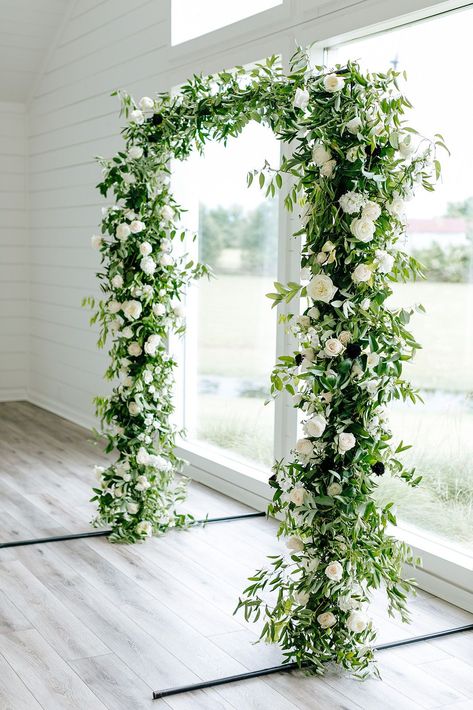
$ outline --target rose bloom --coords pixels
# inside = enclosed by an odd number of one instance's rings
[[[316,143],[312,151],[312,159],[315,164],[320,167],[325,163],[331,160],[332,156],[331,152],[324,145],[320,143]]]
[[[169,221],[173,219],[174,215],[174,210],[168,205],[166,205],[161,208],[160,213],[163,218],[164,219]]]
[[[386,251],[378,249],[375,253],[375,262],[377,269],[380,273],[388,273],[392,270],[394,263],[394,257]]]
[[[289,496],[290,501],[296,505],[298,506],[302,505],[304,499],[305,489],[301,487],[295,487],[291,492]]]
[[[305,592],[296,592],[294,595],[294,600],[298,606],[305,606],[308,602],[310,598],[310,597],[309,593]]]
[[[297,441],[295,446],[295,450],[299,455],[306,456],[311,456],[313,452],[313,444],[308,438],[302,438]]]
[[[342,487],[338,482],[334,482],[328,486],[327,493],[330,496],[335,496],[339,495],[342,491]]]
[[[299,552],[303,550],[304,548],[304,544],[301,539],[295,536],[290,536],[292,537],[289,537],[286,543],[286,547],[290,550],[294,551],[295,552]]]
[[[362,210],[362,215],[368,219],[374,221],[378,219],[381,214],[381,208],[376,202],[372,201],[367,201]]]
[[[349,132],[354,135],[358,133],[362,125],[361,119],[358,117],[354,117],[354,118],[347,122],[346,127]]]
[[[309,97],[310,99],[309,92],[305,89],[297,88],[295,94],[293,104],[294,107],[304,110],[306,109],[309,102]]]
[[[139,247],[139,249],[140,253],[144,256],[148,256],[152,251],[152,247],[150,243],[146,241],[142,243],[141,243]]]
[[[327,423],[324,417],[320,415],[315,415],[304,424],[304,429],[306,434],[311,437],[315,438],[319,438],[324,433]]]
[[[138,415],[141,411],[141,406],[135,401],[133,401],[129,403],[128,407],[129,413],[133,416],[134,416]]]
[[[297,324],[302,328],[307,328],[310,326],[311,322],[310,317],[307,315],[301,315],[297,317]]]
[[[303,348],[301,351],[303,358],[309,362],[313,362],[315,359],[315,352],[313,348],[311,347],[306,347],[308,348]]]
[[[137,513],[139,509],[139,505],[138,504],[133,502],[129,502],[126,506],[127,512],[132,515],[136,514]]]
[[[107,309],[109,313],[114,314],[118,312],[121,308],[122,307],[120,303],[119,302],[115,300],[110,300],[107,305]]]
[[[142,310],[142,304],[138,301],[133,300],[123,303],[123,311],[126,317],[130,320],[135,320],[140,317]]]
[[[126,223],[122,223],[117,226],[115,234],[117,239],[121,241],[125,240],[130,234],[130,228],[128,224]]]
[[[334,561],[329,564],[325,569],[325,574],[330,580],[335,581],[341,581],[343,574],[343,568],[339,561]]]
[[[152,524],[151,522],[147,521],[140,521],[136,527],[136,532],[140,535],[147,536],[147,537],[151,536],[153,531]]]
[[[134,184],[136,181],[136,176],[131,173],[126,172],[128,173],[123,173],[122,176],[123,182],[129,185]]]
[[[326,303],[330,303],[338,289],[333,283],[331,278],[324,274],[319,274],[314,276],[307,286],[307,294],[315,301],[319,300]]]
[[[154,304],[152,309],[154,314],[156,317],[160,317],[164,316],[166,312],[166,308],[163,304],[157,303],[159,304]]]
[[[138,464],[143,465],[147,465],[149,462],[150,455],[147,450],[143,447],[140,447],[136,456],[136,460]]]
[[[120,274],[116,274],[111,280],[111,283],[114,288],[121,288],[123,285],[123,278]]]
[[[315,306],[313,306],[307,311],[307,315],[308,315],[314,320],[315,320],[319,319],[320,315],[320,313],[319,309]]]
[[[167,253],[163,253],[159,260],[160,265],[163,267],[169,267],[173,265],[173,261],[172,257],[168,254]]]
[[[156,269],[156,263],[153,258],[149,256],[145,256],[140,262],[140,267],[143,272],[149,276],[153,275]]]
[[[317,621],[321,627],[321,628],[326,629],[331,627],[336,624],[336,618],[332,612],[325,612],[317,616]]]
[[[387,211],[394,216],[400,217],[404,214],[405,206],[404,202],[400,196],[394,196],[391,202],[386,204]]]
[[[153,356],[155,355],[161,341],[160,335],[152,334],[148,338],[144,346],[144,349],[147,354]]]
[[[323,177],[327,177],[328,178],[332,177],[336,166],[336,160],[332,159],[324,163],[323,164],[320,168],[320,173]]]
[[[374,222],[365,216],[361,216],[363,217],[353,219],[350,226],[350,229],[353,235],[360,241],[364,243],[370,242],[373,238],[375,231],[376,227]]]
[[[352,147],[346,151],[346,158],[349,162],[353,163],[357,160],[358,156],[358,148],[356,147]]]
[[[324,80],[323,82],[325,90],[330,93],[335,93],[339,91],[343,88],[344,84],[344,80],[342,77],[338,76],[334,73],[324,76]]]
[[[370,280],[372,276],[372,272],[370,268],[364,264],[359,264],[354,270],[352,274],[352,279],[355,283],[359,283],[366,282]]]
[[[139,146],[131,146],[128,152],[128,157],[133,160],[134,159],[139,159],[142,157],[143,153],[143,148]]]
[[[343,432],[338,435],[338,449],[339,453],[344,453],[352,449],[356,444],[356,438],[352,433],[348,432]]]
[[[131,233],[136,234],[142,231],[145,229],[145,225],[142,221],[138,220],[133,220],[130,225],[130,229]]]
[[[348,629],[354,633],[360,633],[364,631],[367,627],[369,623],[369,619],[363,612],[359,611],[352,611],[347,621],[347,625]]]
[[[335,357],[339,355],[344,349],[342,342],[336,338],[329,338],[325,343],[324,349],[324,353],[329,357]]]
[[[153,110],[155,105],[155,103],[153,99],[149,97],[145,96],[140,99],[140,100],[138,104],[140,108],[142,111],[146,111]]]
[[[129,118],[130,122],[136,123],[137,125],[141,125],[143,124],[145,119],[142,111],[140,110],[134,110],[129,114]]]
[[[137,357],[142,354],[142,349],[139,343],[135,341],[128,345],[127,351],[130,356]]]
[[[153,380],[153,375],[151,371],[147,369],[143,371],[143,380],[146,384],[150,384]]]
[[[99,249],[102,244],[102,239],[101,235],[93,235],[91,238],[91,244],[92,248],[97,249]]]
[[[349,191],[341,196],[339,199],[339,203],[343,211],[348,214],[354,214],[358,212],[363,206],[365,202],[365,198],[362,194],[353,191]]]
[[[342,330],[338,336],[339,341],[345,346],[350,342],[352,337],[350,332],[346,330],[343,331]]]
[[[161,241],[161,242],[159,247],[162,252],[166,252],[167,253],[171,252],[172,248],[172,241],[166,238]]]

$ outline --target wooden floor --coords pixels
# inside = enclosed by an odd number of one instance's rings
[[[473,709],[473,632],[378,654],[383,681],[356,682],[333,671],[322,679],[293,674],[282,674],[152,702],[150,691],[279,663],[278,648],[253,643],[257,630],[231,614],[247,576],[277,548],[274,522],[256,519],[179,532],[132,547],[111,545],[104,537],[0,551],[0,710],[98,710],[185,709],[290,710],[297,707],[309,710],[442,708],[469,710]],[[83,429],[27,403],[0,404],[0,541],[86,530],[93,510],[88,500],[93,479],[91,466],[105,459]],[[415,619],[410,628],[386,619],[383,597],[376,598],[371,612],[379,626],[379,641],[399,639],[472,621],[472,615],[422,593],[411,604]],[[191,484],[188,509],[197,515],[222,515],[248,511],[246,507],[198,484]]]

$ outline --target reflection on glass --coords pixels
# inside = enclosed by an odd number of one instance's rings
[[[277,275],[277,200],[267,200],[257,187],[247,188],[246,176],[250,169],[261,166],[266,158],[273,166],[279,162],[279,146],[270,129],[251,123],[238,138],[229,140],[228,145],[208,144],[204,156],[193,155],[186,163],[173,165],[173,181],[176,195],[188,211],[186,225],[198,232],[198,257],[212,267],[215,277],[209,281],[201,281],[193,287],[188,299],[188,331],[186,342],[185,424],[188,438],[217,447],[227,455],[266,469],[272,464],[273,450],[274,406],[263,404],[269,393],[269,375],[275,360],[276,336],[276,317],[265,294],[269,292]]]
[[[282,0],[238,0],[238,2],[227,2],[215,0],[172,0],[172,44],[175,45],[189,40],[269,9],[278,5],[282,4]]]
[[[473,155],[473,134],[471,130],[472,98],[468,89],[470,56],[469,28],[473,20],[473,12],[468,10],[329,50],[329,64],[340,63],[356,58],[369,70],[382,71],[391,66],[407,71],[408,81],[404,88],[414,105],[409,121],[424,134],[442,133],[453,155],[444,161],[444,179],[434,194],[420,194],[408,206],[408,236],[406,248],[426,266],[426,281],[396,285],[392,302],[405,305],[421,302],[428,312],[415,318],[411,328],[424,349],[418,352],[413,364],[405,367],[404,374],[420,389],[425,403],[413,406],[397,403],[390,408],[390,422],[395,437],[413,443],[413,448],[405,454],[407,463],[416,467],[424,478],[419,488],[410,489],[398,480],[386,478],[381,481],[378,491],[379,499],[397,501],[399,518],[471,554],[473,538],[473,269],[473,185],[471,179],[471,163]]]

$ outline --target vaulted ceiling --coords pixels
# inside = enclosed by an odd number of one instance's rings
[[[55,38],[72,0],[0,0],[0,101],[24,102],[28,99],[36,80],[46,61],[51,44]]]

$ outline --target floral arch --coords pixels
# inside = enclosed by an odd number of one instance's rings
[[[207,275],[206,266],[173,253],[173,245],[188,238],[178,227],[182,208],[174,199],[169,186],[169,158],[186,159],[194,148],[201,150],[207,141],[237,136],[249,121],[265,122],[293,151],[276,169],[269,166],[249,174],[272,196],[290,180],[284,204],[302,215],[301,281],[274,285],[273,304],[294,302],[294,313],[283,318],[299,339],[299,349],[280,357],[271,376],[272,394],[287,390],[300,413],[302,432],[290,460],[277,462],[270,482],[275,492],[269,512],[282,518],[279,534],[286,538],[290,554],[277,556],[253,577],[238,605],[249,620],[264,616],[263,638],[280,643],[287,657],[320,672],[330,660],[362,675],[372,662],[373,628],[363,609],[371,590],[385,584],[390,607],[406,618],[406,596],[412,584],[401,577],[403,562],[413,562],[408,546],[393,537],[386,528],[396,522],[391,504],[379,507],[373,498],[377,477],[387,471],[414,486],[421,480],[398,459],[404,444],[393,447],[383,407],[393,399],[417,400],[417,394],[402,377],[402,366],[419,346],[406,328],[414,309],[390,309],[387,303],[394,282],[420,275],[420,265],[397,247],[405,229],[404,205],[418,184],[429,190],[441,170],[434,151],[443,140],[426,141],[405,125],[402,115],[410,105],[398,89],[398,73],[363,74],[355,62],[328,72],[322,66],[309,71],[306,54],[299,49],[286,76],[274,57],[248,70],[241,67],[206,78],[194,75],[175,96],[165,93],[135,101],[121,93],[125,146],[110,160],[100,159],[104,177],[98,187],[104,196],[111,190],[116,204],[104,210],[101,235],[92,240],[101,251],[103,270],[98,274],[105,297],[98,304],[86,298],[100,326],[100,347],[111,334],[110,365],[105,376],[116,382],[110,398],[95,398],[109,452],[118,453],[115,463],[97,471],[100,484],[94,491],[99,510],[97,524],[111,524],[113,541],[133,542],[192,521],[191,516],[176,513],[175,504],[185,497],[185,482],[175,483],[173,474],[183,465],[174,452],[172,385],[175,362],[165,346],[170,332],[183,333],[183,295],[190,280]]]

